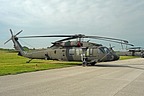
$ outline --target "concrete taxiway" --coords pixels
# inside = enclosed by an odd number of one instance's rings
[[[99,63],[95,66],[82,67],[82,66],[73,67],[58,69],[49,70],[36,72],[27,73],[15,75],[1,76],[0,79],[0,96],[144,96],[144,58],[138,58],[136,59],[125,60],[110,62],[105,62]]]

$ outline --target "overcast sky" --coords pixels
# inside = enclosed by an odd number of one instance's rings
[[[87,35],[93,35],[113,37],[118,38],[125,39],[132,43],[136,46],[140,46],[144,47],[144,0],[0,0],[0,48],[13,48],[13,46],[12,42],[7,43],[9,44],[4,45],[3,43],[10,38],[10,34],[9,29],[13,29],[15,34],[21,30],[25,30],[18,36],[33,35],[56,34],[79,34],[79,33]],[[43,39],[39,39],[20,39],[20,42],[25,45],[28,46],[30,45],[38,48],[42,47],[46,47],[50,45],[50,42],[52,42],[57,39],[56,38],[50,39],[51,38]],[[97,41],[96,43],[102,43],[101,41]]]

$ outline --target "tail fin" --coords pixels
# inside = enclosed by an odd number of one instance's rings
[[[11,29],[10,30],[11,34],[11,38],[4,43],[5,44],[9,42],[11,39],[13,41],[15,50],[19,52],[18,56],[19,55],[24,56],[25,54],[24,50],[21,45],[18,41],[18,37],[15,37],[20,34],[23,30],[22,30],[15,35],[13,33]]]

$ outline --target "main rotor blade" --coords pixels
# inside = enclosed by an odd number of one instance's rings
[[[109,40],[122,41],[120,42],[124,41],[122,42],[127,43],[129,42],[126,40],[113,38],[106,37],[96,36],[85,36],[85,38],[89,38],[100,39],[105,40]]]
[[[54,42],[60,42],[68,40],[75,39],[77,37],[70,37],[66,38],[56,41]]]
[[[102,40],[111,42],[123,44],[133,46],[135,45],[127,43],[120,41],[114,41],[110,39],[97,38],[98,40]]]
[[[141,47],[131,47],[133,48],[128,48],[131,49],[141,49]]]
[[[17,37],[20,38],[33,38],[46,37],[69,37],[73,39],[74,38],[82,38],[86,35],[79,34],[75,34],[77,35],[48,35],[36,36],[29,36]]]
[[[78,35],[50,35],[36,36],[29,36],[17,37],[20,38],[34,38],[47,37],[67,37],[69,38],[65,38],[57,41],[55,42],[60,42],[73,39],[80,38],[90,38],[102,40],[107,41],[118,43],[123,44],[134,46],[132,44],[128,44],[128,41],[127,40],[112,38],[108,37],[96,36],[87,36],[80,34],[76,34]]]
[[[17,37],[20,38],[34,38],[47,37],[74,37],[71,35],[45,35],[41,36],[29,36]]]

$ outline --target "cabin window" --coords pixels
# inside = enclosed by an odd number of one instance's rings
[[[89,56],[93,54],[93,49],[87,49],[87,56]]]
[[[90,54],[90,49],[87,49],[87,54],[85,55],[89,56]]]
[[[54,52],[56,55],[56,50]]]
[[[74,55],[75,49],[69,49],[69,55]]]
[[[93,54],[93,49],[89,49],[90,56],[91,55]]]
[[[82,49],[76,49],[76,53],[77,55],[81,55],[82,53]]]

